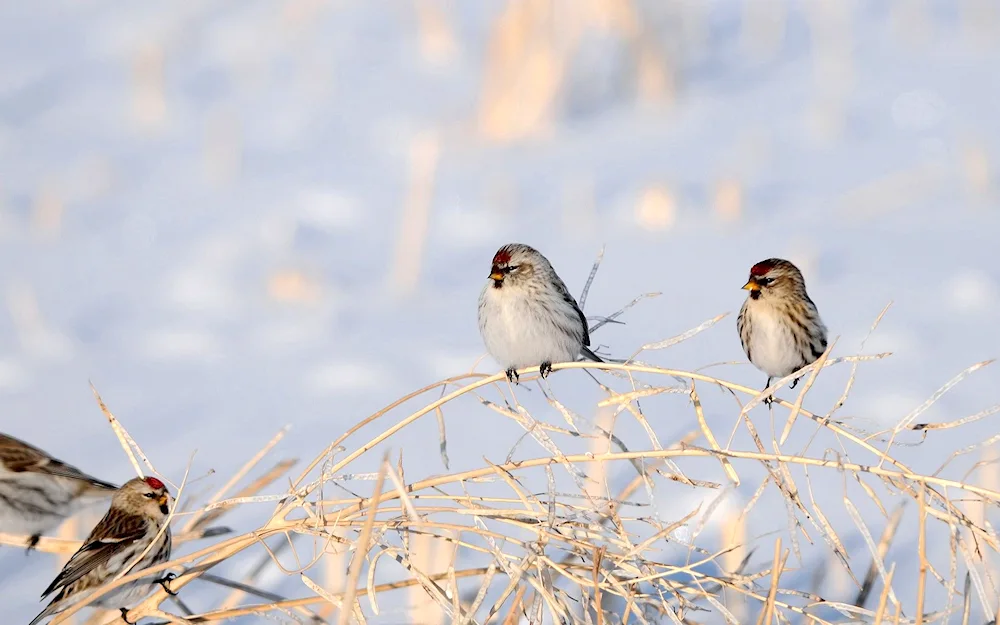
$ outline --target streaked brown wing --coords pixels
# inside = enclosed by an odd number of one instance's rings
[[[128,549],[147,534],[147,521],[141,516],[124,514],[112,508],[102,519],[84,542],[83,546],[72,556],[60,573],[42,594],[43,598],[61,587],[70,585],[98,567],[106,563],[114,556]]]
[[[0,459],[11,472],[35,471],[50,458],[44,452],[16,438],[0,433]]]
[[[172,552],[172,534],[168,526],[164,533],[160,547],[155,556],[155,563],[158,564],[169,560]]]
[[[0,459],[11,472],[28,472],[43,473],[73,479],[84,480],[96,486],[111,489],[117,489],[115,485],[97,479],[84,473],[76,468],[50,456],[43,451],[13,437],[0,433]]]
[[[585,315],[573,296],[570,293],[565,284],[558,275],[554,275],[554,280],[556,288],[560,295],[567,305],[573,308],[580,322],[582,329],[582,343],[584,347],[590,347],[589,325]]]

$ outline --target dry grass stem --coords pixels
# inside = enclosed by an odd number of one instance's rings
[[[139,447],[118,420],[109,410],[93,383],[90,383],[91,389],[100,409],[107,419],[134,469],[138,477],[145,477],[136,457],[135,451]],[[143,459],[152,471],[152,468],[143,455]]]
[[[924,621],[924,605],[926,585],[926,577],[928,566],[926,551],[926,507],[925,492],[923,488],[920,488],[918,494],[918,503],[919,507],[918,516],[919,523],[918,536],[918,544],[919,574],[917,582],[917,598],[915,618],[915,625],[921,625]]]

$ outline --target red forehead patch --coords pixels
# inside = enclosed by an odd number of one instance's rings
[[[753,266],[750,271],[751,275],[765,275],[773,269],[775,265],[771,260],[767,260],[758,263]]]
[[[147,477],[143,480],[152,488],[157,489],[161,489],[165,488],[163,482],[158,479],[154,477]]]
[[[505,264],[509,262],[511,257],[509,252],[505,246],[499,250],[496,254],[493,259],[493,265]]]

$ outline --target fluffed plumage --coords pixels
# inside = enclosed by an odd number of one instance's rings
[[[110,497],[117,486],[90,476],[35,447],[14,437],[0,433],[0,531],[31,535],[29,546],[34,546],[40,535],[53,529],[83,506],[104,497]]]
[[[167,520],[169,495],[163,483],[154,477],[129,479],[114,495],[109,511],[94,528],[81,547],[70,559],[56,578],[42,594],[43,598],[51,594],[56,593],[49,605],[28,625],[35,625],[47,617],[63,611],[89,595],[91,591],[106,583],[124,569],[128,573],[141,570],[169,560],[172,542],[169,527],[160,532]],[[90,604],[110,609],[121,609],[124,617],[130,605],[147,595],[162,580],[149,576],[119,587]],[[134,561],[152,544],[140,561]]]
[[[489,278],[480,295],[478,311],[479,328],[488,352],[505,369],[509,380],[517,381],[517,369],[539,365],[542,378],[550,372],[552,363],[575,361],[580,355],[597,362],[603,361],[589,349],[590,343],[588,324],[583,312],[547,259],[535,249],[524,244],[512,243],[500,248],[493,258]]]
[[[743,348],[751,363],[768,375],[767,387],[771,385],[773,379],[786,376],[816,361],[827,348],[827,330],[821,319],[816,306],[807,293],[804,279],[799,269],[787,260],[773,258],[756,263],[751,269],[749,280],[743,288],[749,290],[749,294],[740,311],[737,324]],[[796,387],[797,378],[790,387]]]

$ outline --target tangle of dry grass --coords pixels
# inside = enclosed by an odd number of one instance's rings
[[[574,623],[808,622],[986,623],[997,613],[997,584],[993,568],[999,539],[985,515],[971,515],[972,502],[992,511],[1000,493],[944,470],[978,446],[957,451],[933,474],[912,469],[894,455],[904,430],[921,434],[965,426],[997,410],[942,424],[914,423],[925,405],[885,432],[866,433],[833,418],[848,397],[859,363],[885,354],[831,358],[829,352],[805,371],[795,399],[775,397],[770,432],[758,432],[750,411],[789,381],[783,380],[762,392],[708,374],[663,368],[640,362],[556,364],[553,370],[600,369],[612,380],[598,383],[598,406],[581,405],[576,397],[557,399],[548,382],[534,382],[537,368],[522,371],[522,386],[511,387],[502,375],[467,373],[422,388],[363,420],[325,448],[277,495],[258,494],[286,474],[295,461],[281,461],[245,487],[226,497],[276,446],[283,431],[176,530],[185,539],[218,537],[207,525],[238,506],[275,506],[268,518],[253,531],[227,536],[144,572],[174,571],[173,598],[160,589],[129,613],[129,620],[157,616],[161,623],[215,623],[250,615],[267,615],[292,622],[365,622],[388,609],[399,615],[402,589],[422,593],[441,619],[454,623]],[[545,452],[532,458],[483,445],[481,467],[419,477],[406,472],[401,430],[430,414],[442,420],[442,457],[445,449],[443,418],[453,409],[465,419],[511,419]],[[843,394],[825,414],[806,407],[813,383],[825,369],[851,362],[851,374]],[[662,416],[648,406],[657,396],[684,395],[692,431],[662,445]],[[212,608],[195,614],[183,603],[184,587],[200,578],[233,589]],[[270,565],[302,582],[299,596],[286,597],[261,589],[257,575]],[[735,425],[728,438],[711,431],[704,402],[711,387],[724,391],[714,414],[727,411]],[[211,569],[233,558],[258,560],[253,573],[239,583],[213,574]],[[650,439],[641,449],[629,449],[616,432],[630,417]],[[907,516],[919,525],[916,544],[891,551],[894,536]],[[852,590],[841,590],[801,571],[814,567],[838,572]],[[838,498],[813,484],[817,472],[834,473],[844,485]],[[750,520],[756,536],[733,541],[707,531],[715,520],[747,537]],[[616,492],[592,476],[627,470],[633,476]],[[331,558],[338,558],[345,572],[335,588],[320,576]],[[38,548],[66,553],[75,543],[44,538]],[[668,346],[710,328],[720,317],[655,347]],[[607,410],[611,417],[595,424],[579,415],[584,410]],[[545,408],[568,423],[566,428],[531,414]],[[428,572],[426,548],[449,556]],[[932,401],[984,364],[979,362],[945,385]],[[91,600],[138,576],[132,573],[97,590]],[[541,409],[517,398],[541,390]],[[759,482],[749,497],[732,506],[734,494]],[[118,422],[111,421],[127,449],[135,445]],[[61,624],[85,606],[80,603],[51,621]],[[796,430],[812,429],[805,442],[790,436],[794,420]],[[775,430],[774,419],[787,409],[790,418]],[[794,453],[781,448],[796,441],[803,446]],[[384,450],[395,441],[396,461]],[[809,451],[821,439],[826,451]],[[919,592],[903,592],[913,582]]]

